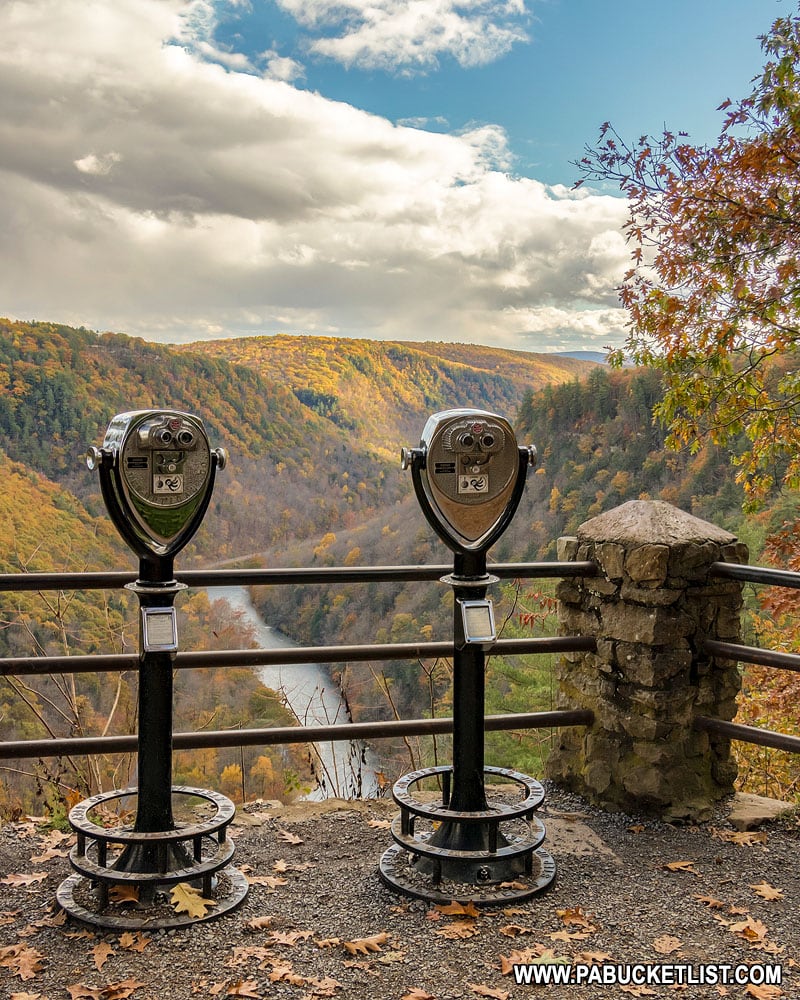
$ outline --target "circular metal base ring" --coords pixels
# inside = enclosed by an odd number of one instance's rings
[[[117,930],[168,929],[181,928],[216,919],[240,906],[247,896],[249,884],[245,875],[233,866],[221,870],[230,882],[230,889],[226,894],[215,899],[213,905],[203,917],[193,917],[183,914],[177,914],[173,917],[156,918],[149,910],[138,911],[141,917],[129,911],[118,915],[94,912],[74,899],[75,890],[86,881],[80,874],[73,874],[61,883],[56,894],[57,901],[70,917],[89,925]]]
[[[447,903],[454,900],[463,903],[472,902],[477,906],[491,906],[523,901],[544,892],[552,886],[556,875],[556,862],[548,852],[541,848],[532,852],[532,874],[516,876],[513,882],[507,885],[466,885],[454,882],[452,891],[447,891],[447,882],[439,883],[439,889],[421,883],[423,876],[415,872],[412,877],[404,872],[403,856],[408,857],[406,850],[399,845],[393,845],[382,856],[379,868],[380,878],[388,887],[404,895],[436,903]]]

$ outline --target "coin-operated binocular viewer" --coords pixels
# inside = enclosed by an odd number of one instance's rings
[[[518,446],[511,425],[501,416],[480,410],[454,409],[431,415],[424,428],[419,448],[401,450],[401,467],[411,469],[415,491],[423,513],[434,531],[454,553],[454,571],[442,580],[454,589],[453,765],[428,768],[406,775],[394,784],[393,796],[401,810],[392,827],[393,844],[380,860],[381,877],[388,885],[408,895],[439,902],[465,897],[486,905],[524,899],[548,888],[555,875],[555,861],[540,846],[546,836],[543,824],[533,815],[545,797],[541,783],[516,771],[484,765],[484,682],[485,652],[497,640],[492,604],[486,597],[487,586],[498,581],[487,572],[486,552],[510,524],[523,493],[528,466],[535,463],[536,448]],[[522,789],[521,801],[487,800],[485,775]],[[442,782],[442,802],[422,802],[410,794],[411,787],[432,776]]]
[[[139,559],[139,579],[126,587],[138,596],[140,623],[137,787],[97,795],[78,804],[69,813],[69,821],[78,836],[69,858],[75,873],[60,885],[56,898],[67,912],[86,923],[118,929],[185,926],[197,922],[197,918],[176,915],[158,916],[162,892],[182,882],[201,889],[204,899],[215,898],[206,920],[239,906],[247,894],[247,880],[229,864],[235,851],[226,831],[236,811],[230,799],[209,790],[172,786],[172,662],[179,648],[174,600],[186,586],[173,579],[174,556],[187,544],[200,525],[211,498],[216,472],[225,466],[226,456],[222,449],[211,450],[202,421],[192,414],[169,410],[143,410],[118,414],[109,424],[101,448],[89,448],[87,466],[99,473],[101,490],[109,514],[121,536]],[[109,801],[137,799],[134,825],[106,828],[93,818]],[[215,815],[204,821],[175,822],[173,800],[184,806],[212,804]],[[128,910],[114,911],[109,890],[122,887],[136,890],[127,894]],[[138,908],[130,909],[130,895],[138,899]],[[86,890],[87,879],[96,892]]]

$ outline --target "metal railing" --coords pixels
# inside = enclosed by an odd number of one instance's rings
[[[719,734],[731,739],[800,754],[800,737],[704,716],[696,716],[693,723],[696,728]],[[740,662],[800,672],[800,655],[715,640],[706,640],[702,646],[702,651],[717,657]],[[800,573],[742,564],[716,562],[711,565],[711,575],[721,579],[729,579],[763,585],[800,589]]]
[[[367,740],[452,733],[453,718],[436,718],[309,726],[174,733],[174,750],[269,745],[363,739]],[[268,666],[275,664],[336,663],[440,658],[454,655],[453,642],[430,642],[190,652],[177,653],[173,665],[177,669]],[[175,574],[178,581],[194,588],[306,585],[339,583],[434,582],[453,570],[450,565],[355,567],[186,571]],[[62,656],[31,656],[0,659],[0,676],[48,675],[69,673],[135,671],[139,666],[139,656],[133,653]],[[56,738],[0,742],[0,759],[17,759],[135,752],[137,736],[117,736]],[[0,592],[66,591],[121,588],[137,579],[134,572],[88,573],[52,573],[0,574]],[[513,713],[486,717],[486,731],[590,725],[594,714],[587,710],[556,710],[532,713]],[[489,571],[501,579],[538,579],[596,575],[598,569],[593,562],[540,562],[492,564]],[[595,639],[588,637],[547,637],[515,640],[498,640],[489,652],[494,655],[522,655],[595,650]]]

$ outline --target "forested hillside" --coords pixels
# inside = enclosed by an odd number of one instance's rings
[[[416,443],[427,416],[439,410],[461,406],[476,406],[508,415],[515,414],[526,391],[569,380],[592,369],[592,364],[565,357],[504,350],[468,344],[386,342],[342,338],[280,335],[189,344],[182,349],[208,357],[225,358],[252,369],[289,387],[309,412],[322,415],[354,436],[362,446],[394,460],[401,444]]]

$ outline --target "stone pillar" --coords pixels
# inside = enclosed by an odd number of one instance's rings
[[[655,813],[669,820],[708,818],[713,801],[732,791],[737,767],[730,757],[730,741],[692,728],[694,715],[708,715],[727,720],[734,718],[740,678],[736,663],[711,658],[699,649],[704,638],[740,642],[741,583],[709,577],[709,568],[714,561],[747,562],[747,547],[729,533],[661,501],[632,501],[583,523],[576,537],[559,538],[559,560],[592,560],[600,567],[598,576],[563,580],[557,588],[561,634],[595,636],[598,652],[566,654],[557,668],[559,708],[589,708],[596,714],[592,727],[562,730],[547,765],[548,776],[601,806],[636,813]]]

